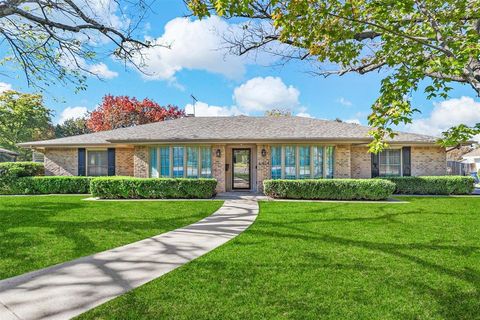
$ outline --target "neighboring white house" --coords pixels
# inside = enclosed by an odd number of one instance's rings
[[[479,148],[475,149],[468,153],[464,155],[463,156],[463,163],[466,163],[471,173],[478,172],[480,169],[480,146]]]

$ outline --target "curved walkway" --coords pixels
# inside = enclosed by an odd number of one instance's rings
[[[210,216],[191,225],[131,244],[65,263],[0,281],[0,320],[61,319],[69,319],[167,273],[172,270],[218,247],[247,229],[256,219],[258,212],[258,204],[255,199],[246,197],[226,201],[220,209]]]

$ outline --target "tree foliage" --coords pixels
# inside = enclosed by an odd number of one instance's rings
[[[101,104],[95,111],[91,112],[87,120],[87,128],[93,132],[102,131],[145,124],[149,123],[162,121],[170,119],[182,117],[186,114],[176,106],[169,105],[165,107],[161,106],[157,103],[149,99],[138,100],[127,96],[119,96],[105,95]]]
[[[66,137],[84,134],[91,133],[90,129],[87,126],[87,122],[86,118],[80,118],[72,119],[68,119],[62,123],[55,126],[55,137],[58,138]]]
[[[52,137],[51,110],[44,106],[41,94],[27,94],[10,90],[0,94],[0,146],[20,153],[19,160],[31,160],[31,151],[17,147],[17,143],[25,142],[29,141],[46,139]]]
[[[141,0],[119,0],[109,1],[87,0],[76,1],[70,0],[9,0],[0,2],[0,36],[2,48],[6,54],[0,60],[0,67],[7,74],[7,67],[13,66],[18,67],[24,72],[28,84],[43,88],[50,85],[55,79],[64,83],[71,82],[76,84],[78,89],[85,89],[86,74],[96,74],[90,63],[94,63],[98,54],[104,55],[111,55],[129,65],[140,66],[142,59],[138,57],[141,49],[152,46],[150,42],[144,42],[136,39],[135,32],[149,8],[149,2]]]
[[[289,59],[298,59],[322,62],[315,73],[324,76],[352,73],[363,74],[386,69],[381,85],[380,95],[373,105],[369,123],[374,128],[371,133],[374,139],[370,150],[377,152],[386,146],[385,139],[395,135],[391,126],[411,123],[414,112],[420,111],[412,106],[410,97],[414,91],[423,90],[427,98],[447,98],[452,81],[469,85],[476,94],[480,96],[480,1],[462,0],[443,1],[435,0],[387,0],[383,1],[369,0],[317,0],[307,1],[283,0],[189,0],[189,6],[197,16],[202,17],[215,13],[227,17],[241,17],[259,20],[257,24],[246,22],[243,35],[230,39],[231,47],[236,53],[244,54],[252,50],[271,49],[270,43],[282,42],[280,55]],[[446,132],[442,144],[454,145],[462,141],[455,141],[457,136],[463,138],[480,132],[479,126],[469,127],[462,125]],[[285,54],[285,45],[293,49]],[[421,86],[424,79],[429,79],[425,87]],[[273,28],[267,28],[264,24],[270,24]]]
[[[287,109],[286,109],[277,108],[273,109],[265,111],[265,116],[272,117],[291,116],[292,116],[292,114],[291,110]]]

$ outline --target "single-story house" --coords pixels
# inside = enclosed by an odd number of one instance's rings
[[[435,144],[436,138],[423,135],[401,132],[390,141],[390,148],[377,155],[368,152],[368,143],[373,139],[368,136],[369,127],[343,122],[297,117],[259,117],[237,116],[233,117],[188,117],[132,127],[57,139],[24,143],[19,145],[43,152],[45,159],[45,175],[67,175],[92,176],[113,175],[143,177],[212,177],[218,179],[217,192],[240,190],[262,191],[264,179],[347,178],[368,178],[382,176],[397,176],[446,175],[446,149]]]
[[[0,149],[0,162],[15,162],[19,154],[13,151],[7,149],[1,148]]]
[[[468,167],[468,172],[471,173],[478,173],[480,169],[480,148],[477,148],[463,155],[463,160],[462,162],[466,164]]]

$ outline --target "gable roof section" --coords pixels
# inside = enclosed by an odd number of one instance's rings
[[[260,117],[237,116],[233,117],[188,117],[143,125],[57,139],[18,144],[24,147],[39,147],[84,145],[89,146],[102,145],[114,143],[121,144],[176,142],[241,141],[301,141],[305,140],[328,141],[349,141],[368,142],[372,140],[368,135],[369,127],[348,123],[299,117]],[[418,134],[400,132],[391,142],[406,143],[434,143],[437,138]]]
[[[476,148],[478,149],[475,149],[470,152],[463,155],[463,158],[470,157],[480,157],[480,148]]]

